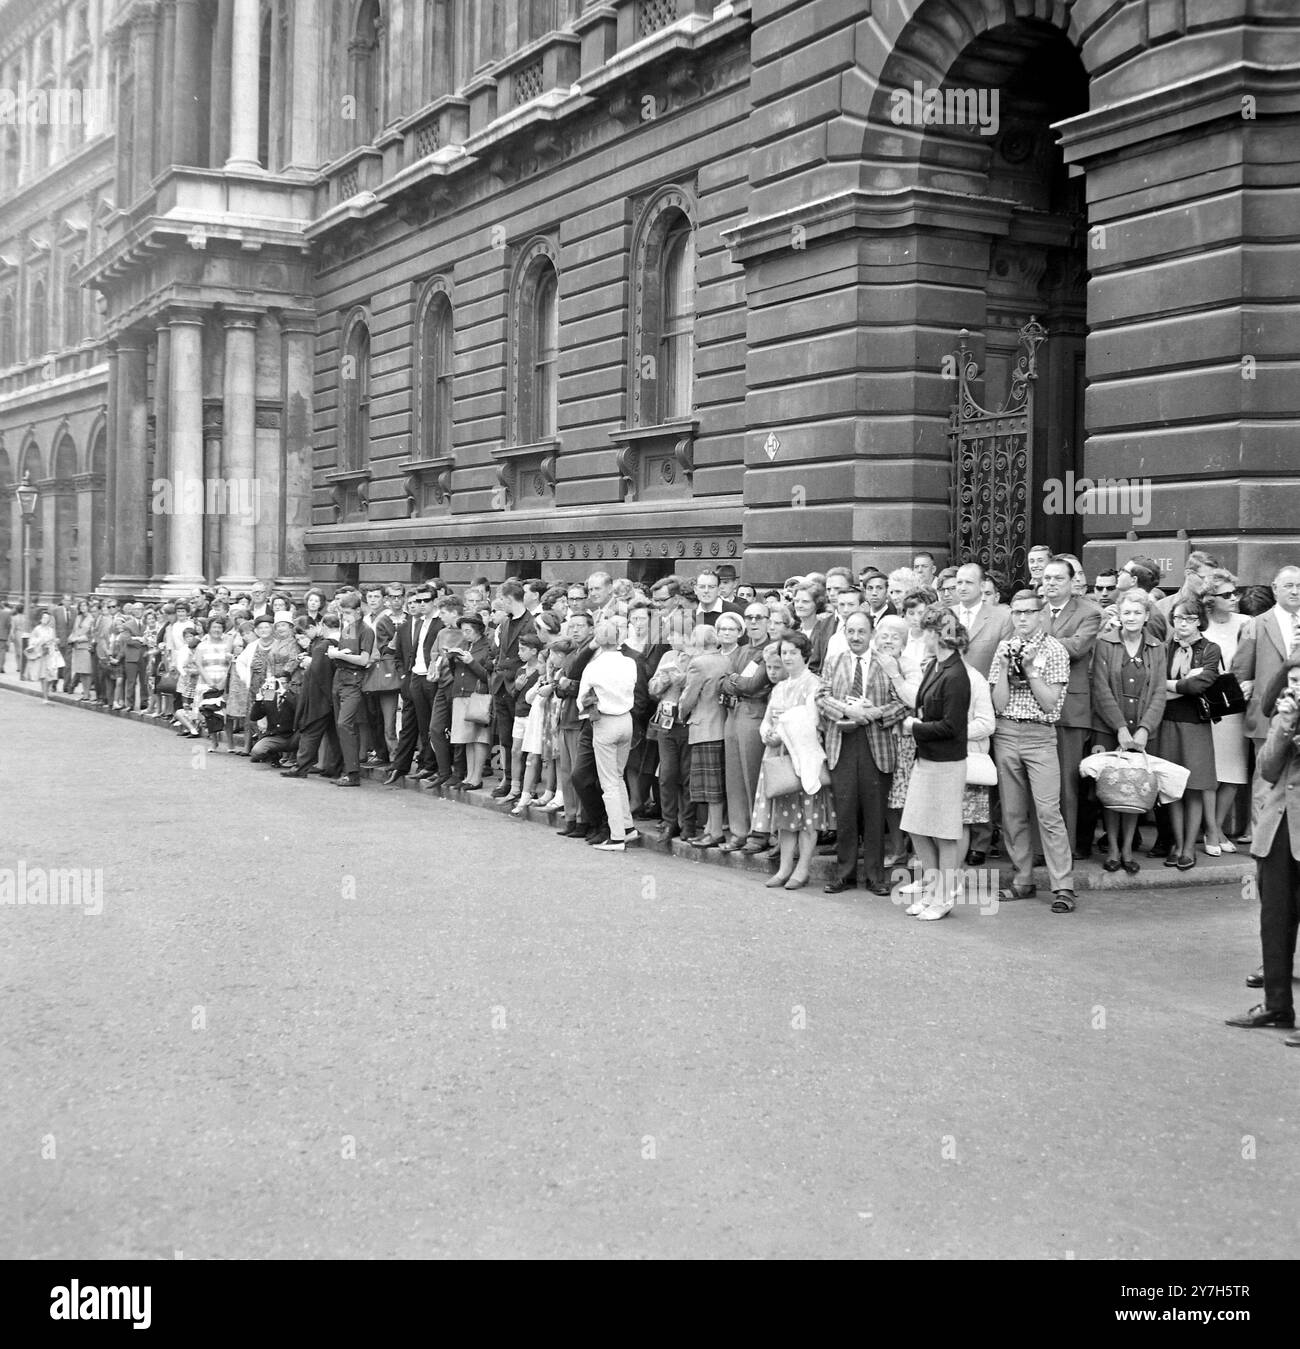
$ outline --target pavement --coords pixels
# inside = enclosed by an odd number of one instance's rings
[[[1197,867],[1195,885],[1094,890],[1072,915],[1052,915],[1045,902],[959,907],[943,923],[914,923],[888,897],[765,890],[752,870],[647,848],[606,855],[483,806],[372,784],[344,793],[317,779],[293,780],[114,715],[0,696],[4,823],[0,852],[1,1206],[0,1258],[532,1257],[1265,1258],[1295,1251],[1300,1212],[1298,1052],[1283,1048],[1281,1031],[1236,1031],[1221,1023],[1258,999],[1242,982],[1258,962],[1257,906],[1235,870]],[[5,904],[6,884],[71,868],[86,874],[80,905]]]

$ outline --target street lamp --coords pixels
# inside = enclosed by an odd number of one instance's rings
[[[38,488],[31,482],[30,469],[24,472],[22,481],[14,489],[22,516],[23,534],[22,538],[23,594],[23,614],[30,624],[30,603],[31,526],[34,518],[39,495]]]

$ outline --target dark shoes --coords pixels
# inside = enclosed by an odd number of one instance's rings
[[[766,851],[769,845],[765,839],[750,837],[743,845],[740,851],[744,855],[754,855]]]
[[[503,781],[490,795],[492,799],[498,800],[509,796],[512,787],[508,781]]]
[[[670,841],[681,836],[682,831],[679,825],[675,824],[670,824],[663,829],[659,836],[659,841]]]
[[[1119,858],[1108,858],[1103,863],[1103,871],[1114,873],[1120,871],[1123,866],[1123,861]]]
[[[304,778],[308,775],[310,770],[308,766],[300,767],[295,766],[290,768],[280,769],[280,776],[288,778]]]
[[[1013,884],[999,890],[997,898],[1001,901],[1006,902],[1025,899],[1033,897],[1037,895],[1036,885],[1032,884],[1022,887]]]
[[[1246,977],[1245,983],[1247,987],[1254,988],[1262,988],[1264,984],[1264,975],[1263,968],[1261,965],[1256,971]]]
[[[746,841],[742,838],[733,838],[719,845],[719,851],[724,853],[737,852],[742,850]]]
[[[706,849],[716,847],[724,841],[723,836],[714,836],[707,834],[703,834],[685,841],[691,846]]]
[[[392,770],[383,778],[382,785],[387,786],[393,785],[400,781],[405,775],[398,770]]]
[[[1074,891],[1067,889],[1053,891],[1054,898],[1050,908],[1053,913],[1067,913],[1075,911],[1077,904],[1077,898]]]
[[[412,781],[418,781],[433,776],[432,770],[420,768],[408,775]]]
[[[557,835],[563,837],[575,837],[580,835],[585,836],[586,831],[584,826],[580,825],[574,821],[567,821],[564,826],[556,831]]]
[[[358,787],[361,785],[359,775],[346,773],[334,780],[334,785],[340,787]]]
[[[609,829],[606,827],[600,829],[588,832],[585,837],[585,842],[590,846],[594,846],[611,841],[611,835]]]
[[[966,855],[965,862],[968,867],[979,867],[984,865],[986,860],[986,853],[975,849],[969,849]]]
[[[1238,1017],[1230,1018],[1225,1021],[1226,1025],[1243,1028],[1265,1028],[1274,1027],[1291,1030],[1295,1029],[1295,1017],[1293,1008],[1281,1009],[1271,1009],[1261,1005],[1257,1005]]]
[[[857,888],[855,879],[846,879],[836,878],[823,887],[824,893],[829,894],[838,894],[848,890]]]

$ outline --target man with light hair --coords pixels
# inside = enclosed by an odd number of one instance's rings
[[[909,568],[898,568],[888,574],[887,581],[887,595],[889,603],[893,606],[896,613],[901,610],[902,601],[906,594],[918,588],[920,584],[914,571]]]

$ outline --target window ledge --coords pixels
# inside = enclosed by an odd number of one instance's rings
[[[618,448],[616,459],[620,482],[621,501],[637,501],[689,497],[693,494],[694,441],[699,425],[698,418],[680,419],[654,426],[616,428],[608,432],[610,439]]]
[[[560,441],[558,437],[528,444],[495,447],[491,452],[497,463],[497,487],[493,492],[493,504],[496,509],[517,509],[540,508],[554,505]]]

